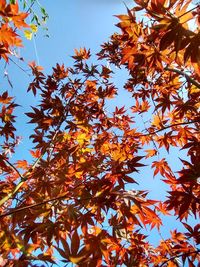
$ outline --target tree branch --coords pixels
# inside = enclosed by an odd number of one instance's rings
[[[16,167],[10,162],[9,163],[9,159],[8,161],[5,157],[5,160],[2,156],[2,160],[6,162],[8,166],[9,165],[13,170],[13,171],[17,173],[22,180],[23,178],[23,177]]]
[[[43,205],[44,204],[54,201],[66,198],[67,194],[66,192],[64,195],[60,196],[45,200],[41,202],[29,205],[24,207],[13,209],[8,212],[7,212],[0,214],[0,218],[2,218],[13,214],[19,212],[26,210],[30,208],[32,208]],[[83,182],[79,183],[72,189],[75,189],[79,187],[79,186],[83,184],[81,183]],[[69,199],[70,199],[69,195],[68,198]],[[83,199],[81,200],[85,200],[87,199]]]
[[[59,128],[61,127],[62,121],[58,124],[58,128],[57,128],[53,137],[51,141],[47,144],[45,149],[44,151],[38,159],[36,159],[32,166],[29,169],[25,174],[21,175],[19,172],[9,161],[5,160],[8,165],[16,171],[19,175],[21,179],[21,180],[16,186],[12,192],[7,195],[2,199],[0,201],[0,206],[1,206],[8,200],[14,196],[19,190],[27,179],[27,176],[35,169],[37,165],[46,153],[49,147],[53,142],[56,138],[58,133]]]
[[[4,161],[13,169],[13,171],[17,173],[21,179],[21,180],[16,186],[12,192],[7,195],[2,199],[0,201],[0,206],[1,206],[8,200],[15,195],[15,194],[20,188],[24,183],[27,180],[25,176],[21,175],[17,168],[11,163],[6,159],[1,159]]]
[[[170,257],[169,259],[164,261],[160,266],[161,267],[165,265],[166,263],[171,261],[177,258],[179,258],[183,256],[190,256],[192,254],[196,254],[200,253],[200,249],[197,249],[197,250],[189,252],[184,253],[174,256]]]
[[[138,138],[147,136],[151,136],[163,131],[172,127],[174,127],[178,126],[191,124],[200,122],[200,120],[192,120],[194,121],[184,122],[172,124],[157,130],[150,132],[149,132],[146,134],[139,134],[136,136],[134,137]],[[122,138],[125,136],[119,135],[114,135],[117,137]],[[149,130],[147,129],[146,129],[147,131]]]
[[[9,61],[11,61],[13,63],[20,69],[29,77],[30,77],[32,76],[28,73],[29,72],[24,69],[16,62],[10,57],[9,56]]]
[[[54,201],[59,200],[65,198],[66,198],[66,194],[62,196],[60,196],[46,200],[43,201],[38,203],[33,204],[26,206],[20,208],[14,209],[8,212],[0,214],[0,218],[2,218],[13,214],[16,213],[32,208],[43,205],[44,204]]]
[[[165,67],[165,70],[177,73],[178,74],[185,77],[187,81],[191,83],[200,89],[200,83],[195,80],[189,76],[189,75],[184,72],[180,70],[171,68],[169,67]]]
[[[159,132],[163,131],[172,127],[178,126],[191,124],[195,123],[200,122],[200,120],[192,120],[194,121],[184,122],[172,124],[157,130],[153,132],[149,132],[148,134],[140,135],[141,136],[145,136],[154,135],[158,133]]]
[[[72,100],[76,93],[76,91],[69,99],[65,109],[64,112],[63,116],[61,117],[56,129],[55,128],[55,133],[49,143],[47,143],[45,149],[44,147],[44,151],[41,156],[37,159],[36,160],[26,173],[23,175],[21,176],[20,174],[21,180],[16,186],[13,191],[0,200],[0,205],[1,207],[4,203],[15,195],[27,179],[27,174],[30,174],[35,168],[41,160],[55,140],[58,134],[60,128],[65,119],[68,115],[68,108],[69,104]],[[83,85],[87,79],[86,77],[81,84],[82,85]],[[18,170],[17,171],[18,173]]]

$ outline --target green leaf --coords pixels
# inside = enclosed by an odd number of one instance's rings
[[[45,17],[47,15],[46,11],[42,6],[41,8],[41,12]]]

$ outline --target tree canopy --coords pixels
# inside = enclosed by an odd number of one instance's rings
[[[72,66],[57,63],[50,74],[45,73],[42,67],[33,62],[29,63],[33,79],[26,91],[38,100],[37,106],[32,106],[26,113],[33,130],[31,137],[33,148],[29,151],[32,161],[17,155],[18,159],[13,161],[10,154],[16,154],[16,148],[19,144],[15,110],[18,106],[13,95],[7,90],[0,94],[0,140],[1,144],[0,167],[1,171],[0,188],[0,266],[66,266],[69,262],[77,266],[170,266],[196,266],[200,260],[200,226],[198,222],[200,207],[200,43],[200,6],[188,0],[135,0],[132,8],[127,8],[126,14],[118,15],[118,31],[111,36],[107,42],[103,43],[95,61],[92,61],[90,50],[85,48],[75,49]],[[30,7],[25,11],[20,11],[18,1],[0,0],[0,52],[1,62],[12,60],[15,48],[22,45],[21,34],[23,29],[29,38],[37,27],[26,23],[26,18],[31,15]],[[159,199],[149,197],[149,192],[143,189],[148,171],[151,176],[151,184],[158,178],[165,185],[166,191],[164,196]],[[120,90],[128,91],[133,104],[130,108],[123,103],[112,110],[108,109],[110,101],[116,98]],[[167,217],[174,217],[179,223],[181,227],[172,228],[168,237],[163,237],[161,231],[165,226]],[[117,88],[112,78],[115,74],[119,75],[123,68],[128,74],[123,88]],[[148,237],[152,230],[157,235],[158,243],[152,244]],[[179,169],[175,169],[168,157],[173,159]]]

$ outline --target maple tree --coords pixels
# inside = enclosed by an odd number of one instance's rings
[[[15,111],[17,104],[12,96],[6,91],[0,95],[1,110],[0,115],[1,152],[0,161],[1,172],[0,191],[0,256],[1,266],[38,266],[36,262],[55,264],[57,254],[62,260],[63,264],[72,263],[76,266],[149,266],[196,266],[200,259],[200,226],[198,222],[200,207],[200,136],[199,132],[200,120],[200,30],[200,5],[192,6],[190,0],[135,0],[134,7],[124,15],[118,15],[120,32],[112,35],[108,42],[104,43],[98,55],[98,64],[91,64],[90,51],[84,48],[75,51],[73,66],[68,67],[58,64],[54,67],[51,74],[46,75],[41,67],[32,62],[30,66],[34,78],[27,89],[35,96],[39,96],[39,105],[26,113],[30,123],[35,126],[31,137],[34,147],[30,152],[33,162],[22,159],[12,162],[9,153],[14,153],[19,140],[16,134]],[[24,20],[28,14],[18,12],[18,3],[6,5],[6,1],[0,1],[3,20],[0,31],[1,57],[7,61],[11,46],[20,44],[19,38],[9,26],[10,17],[16,28],[27,26]],[[125,68],[129,74],[123,88],[130,93],[133,103],[130,109],[125,106],[116,108],[112,111],[106,111],[109,100],[116,97],[118,89],[111,79],[115,72],[104,62],[109,62],[111,67]],[[146,164],[153,169],[153,176],[166,184],[166,194],[164,199],[149,199],[147,190],[141,190],[145,180],[141,172],[146,168]],[[171,229],[171,235],[166,238],[161,237],[160,231],[167,216],[175,216],[184,230]],[[158,245],[151,244],[144,229],[157,229],[160,240]],[[173,153],[174,161],[181,161],[182,166],[176,173],[167,159],[166,153]],[[181,159],[177,158],[181,149],[188,155]],[[141,185],[138,190],[134,189],[136,183]],[[187,221],[193,217],[191,226]],[[143,119],[145,125],[138,124]],[[134,175],[140,170],[139,176]],[[191,20],[195,26],[190,26]]]

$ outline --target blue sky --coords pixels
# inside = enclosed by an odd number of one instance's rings
[[[107,39],[116,29],[115,25],[118,19],[112,15],[123,13],[127,10],[124,3],[131,7],[133,0],[128,0],[124,1],[118,0],[79,0],[67,1],[61,0],[59,1],[41,1],[41,3],[46,9],[49,16],[48,26],[50,38],[41,38],[43,33],[41,32],[36,41],[40,64],[48,67],[53,65],[58,62],[63,62],[67,63],[68,59],[68,56],[72,55],[74,48],[85,47],[90,48],[93,53],[98,51],[101,43],[107,40]],[[34,51],[32,51],[33,55]]]
[[[74,48],[78,48],[83,47],[90,48],[92,53],[97,53],[100,49],[100,44],[107,40],[112,33],[118,30],[115,25],[119,21],[113,15],[122,14],[126,12],[125,2],[131,8],[133,1],[131,0],[68,0],[48,1],[40,1],[41,5],[44,6],[50,18],[47,23],[49,38],[44,37],[45,32],[40,29],[35,39],[35,45],[33,41],[24,40],[24,48],[19,51],[24,58],[26,62],[35,60],[39,65],[43,66],[46,73],[51,72],[51,68],[58,62],[66,65],[70,65],[71,60],[70,56],[73,55]],[[24,138],[18,149],[16,157],[20,159],[28,158],[27,147],[31,145],[28,136],[31,131],[31,124],[26,124],[27,120],[23,113],[31,105],[37,105],[37,99],[26,93],[27,88],[30,78],[15,65],[11,61],[7,68],[8,74],[13,85],[13,90],[9,85],[6,78],[0,81],[0,91],[9,90],[12,95],[16,95],[16,100],[22,106],[17,109],[17,122],[19,136],[23,134]],[[143,189],[151,188],[152,192],[151,197],[155,195],[158,197],[163,197],[163,192],[166,188],[165,185],[156,178],[152,181],[152,173],[149,169],[137,175],[140,181]],[[121,98],[116,100],[112,105],[118,105],[123,106],[124,104],[130,106],[133,100],[124,92]],[[127,76],[126,72],[122,70],[114,78],[116,85],[120,88]],[[167,225],[162,231],[164,237],[169,230],[178,223],[170,217],[167,221]],[[174,166],[178,164],[173,162],[173,156],[169,155],[168,157]],[[1,62],[0,70],[2,74],[5,65]],[[151,235],[151,240],[155,241],[154,232]]]

